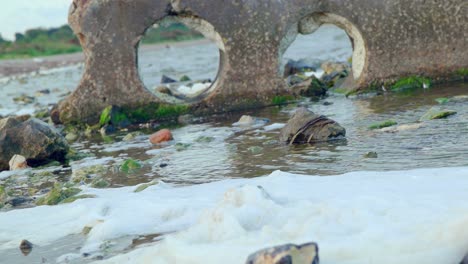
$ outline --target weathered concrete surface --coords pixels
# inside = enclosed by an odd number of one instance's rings
[[[69,22],[82,44],[86,58],[86,70],[77,90],[59,106],[62,121],[78,120],[91,123],[96,121],[101,110],[109,105],[132,106],[161,101],[145,88],[139,77],[137,67],[137,49],[139,41],[148,27],[168,16],[176,16],[214,40],[218,44],[221,54],[220,68],[216,82],[206,93],[190,102],[199,112],[216,112],[271,104],[272,97],[289,92],[279,70],[281,56],[298,33],[311,33],[323,23],[332,23],[346,30],[354,44],[353,73],[357,87],[363,87],[373,83],[413,74],[418,74],[434,78],[449,76],[457,70],[468,67],[468,2],[464,0],[315,0],[234,0],[230,1],[206,0],[74,0],[70,9]]]

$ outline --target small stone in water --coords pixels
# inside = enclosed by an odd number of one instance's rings
[[[134,170],[140,169],[142,166],[139,162],[132,159],[128,159],[120,166],[120,170],[123,172],[128,173]]]
[[[69,133],[67,133],[65,137],[66,140],[70,142],[75,141],[78,137],[79,136],[75,133],[71,132]]]
[[[150,136],[149,139],[152,144],[156,144],[173,140],[173,137],[171,131],[168,129],[162,129],[155,133]]]
[[[378,158],[378,156],[377,152],[369,152],[365,154],[364,157],[365,158]]]
[[[201,136],[195,140],[196,142],[201,143],[209,143],[213,141],[214,139],[213,137],[205,136]]]
[[[23,255],[26,256],[32,251],[33,245],[32,243],[27,240],[22,240],[20,244],[20,249]]]
[[[172,93],[170,89],[168,87],[164,86],[160,86],[156,88],[156,92],[162,93],[163,94],[172,95]]]
[[[251,152],[253,154],[258,154],[262,153],[263,149],[262,147],[257,146],[253,146],[248,148],[249,152]]]

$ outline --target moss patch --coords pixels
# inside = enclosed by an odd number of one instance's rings
[[[145,184],[141,184],[139,185],[138,186],[134,191],[136,193],[140,192],[146,189],[151,186],[155,185],[159,182],[155,181],[150,182]]]
[[[79,195],[70,197],[65,199],[61,202],[62,204],[65,203],[71,203],[77,200],[81,199],[96,198],[96,196],[94,195],[85,194],[83,195]]]
[[[430,79],[423,77],[415,76],[411,76],[409,77],[401,78],[391,86],[391,91],[396,91],[408,89],[421,88],[426,87],[430,87],[432,83]]]
[[[461,68],[463,69],[458,69],[460,70],[456,71],[457,75],[464,77],[468,77],[468,68]]]
[[[272,104],[275,105],[283,105],[288,103],[289,102],[294,100],[295,98],[293,96],[289,95],[284,95],[286,96],[275,96],[272,100]]]
[[[135,170],[142,168],[142,166],[138,161],[131,159],[127,159],[120,167],[120,171],[125,172],[123,173],[128,173]]]
[[[189,109],[188,105],[176,105],[162,104],[152,103],[147,105],[134,108],[126,107],[122,108],[122,110],[126,115],[130,121],[130,122],[135,123],[142,123],[147,122],[151,120],[164,120],[164,121],[177,118],[179,116],[188,113]]]
[[[369,129],[373,130],[375,129],[379,129],[392,126],[397,125],[397,122],[393,120],[386,120],[386,121],[369,126]]]
[[[107,181],[101,178],[97,178],[91,182],[91,187],[100,189],[109,187],[110,185],[111,184]]]
[[[36,204],[39,205],[56,205],[69,198],[81,192],[81,189],[75,188],[65,188],[60,184],[56,183],[50,192],[48,193],[43,197],[37,200]]]
[[[426,121],[436,119],[442,119],[454,115],[458,113],[456,111],[448,110],[442,110],[438,109],[435,107],[433,107],[420,118],[420,121]]]
[[[447,98],[438,98],[434,100],[436,101],[436,102],[440,104],[445,104],[449,102],[451,100]]]

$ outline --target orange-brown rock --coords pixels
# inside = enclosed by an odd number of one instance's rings
[[[168,129],[163,129],[161,130],[160,130],[150,136],[149,139],[152,144],[157,144],[168,141],[173,140],[173,137],[171,131]]]

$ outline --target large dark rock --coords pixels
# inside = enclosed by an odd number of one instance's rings
[[[9,169],[9,160],[16,154],[24,156],[27,160],[28,165],[33,166],[42,165],[53,160],[64,161],[67,152],[69,147],[67,141],[52,127],[40,120],[33,118],[23,121],[17,119],[13,117],[10,117],[0,120],[0,171]]]
[[[336,122],[324,116],[316,114],[304,108],[299,108],[281,131],[280,136],[280,140],[291,144],[296,143],[309,143],[326,141],[344,137],[346,134],[346,130]]]
[[[308,243],[301,245],[288,244],[264,249],[256,252],[250,255],[247,260],[245,264],[297,264],[301,263],[306,264],[319,264],[319,251],[317,243]]]

